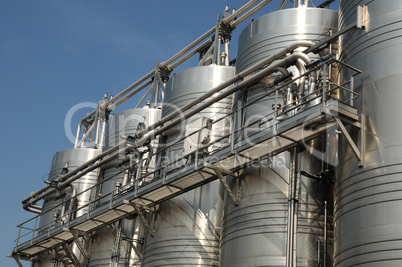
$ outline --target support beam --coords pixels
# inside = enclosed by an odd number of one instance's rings
[[[130,204],[135,210],[142,223],[143,223],[150,235],[153,236],[155,235],[155,230],[153,230],[151,226],[149,224],[145,218],[143,214],[135,203],[125,200],[124,203],[126,204]]]
[[[23,266],[19,259],[17,255],[13,254],[12,256],[17,263],[19,267],[23,267]],[[9,256],[8,254],[7,256]]]
[[[73,235],[75,244],[76,244],[80,251],[86,259],[89,259],[90,257],[88,252],[85,248],[84,244],[82,244],[82,243],[79,239],[78,233],[74,230],[70,229],[70,231],[72,234]]]
[[[361,154],[358,148],[352,139],[342,122],[339,118],[334,117],[342,133],[343,133],[352,149],[357,158],[361,161]]]
[[[83,266],[76,256],[73,252],[70,246],[66,243],[62,245],[62,246],[67,255],[70,259],[75,267],[83,267]]]
[[[210,168],[214,170],[218,178],[221,182],[234,203],[235,206],[237,206],[240,204],[240,200],[238,196],[235,196],[231,189],[230,188],[226,180],[222,175],[221,172],[218,167],[214,166],[210,164],[206,163],[205,166],[205,167]],[[236,176],[233,174],[229,174],[234,176]]]

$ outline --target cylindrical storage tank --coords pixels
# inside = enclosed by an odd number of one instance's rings
[[[285,152],[262,162],[260,167],[247,168],[242,171],[239,183],[234,180],[230,183],[232,190],[236,192],[238,184],[241,186],[241,204],[236,207],[229,197],[225,197],[224,213],[222,229],[221,246],[221,257],[220,266],[286,266],[288,221],[289,217],[289,178],[291,174],[289,170],[289,152]],[[323,266],[324,258],[324,242],[327,241],[326,256],[327,266],[331,266],[333,249],[332,244],[333,237],[332,220],[332,189],[330,183],[301,175],[297,177],[295,220],[294,226],[295,232],[294,236],[295,240],[293,248],[295,266]],[[297,153],[297,171],[304,171],[316,175],[321,172],[321,161],[312,156],[308,151]],[[325,229],[325,205],[323,201],[327,201],[327,226]]]
[[[120,221],[97,230],[91,239],[91,249],[92,253],[87,266],[99,267],[97,266],[122,266],[137,267],[141,266],[141,258],[138,253],[142,253],[143,245],[143,241],[145,233],[145,229],[143,229],[142,222],[136,217],[119,220]]]
[[[97,156],[101,151],[96,149],[84,148],[78,148],[74,149],[70,149],[58,152],[54,155],[49,175],[49,181],[57,181],[63,168],[67,168],[68,171],[72,171],[89,160]],[[88,206],[82,209],[78,209],[88,204],[92,190],[86,190],[95,185],[99,170],[90,172],[72,183],[76,189],[77,194],[75,206],[78,210],[74,217],[78,217],[84,214],[88,211]],[[46,198],[45,199],[43,209],[44,216],[41,216],[40,220],[39,227],[45,227],[54,221],[53,212],[48,212],[62,203],[63,199],[59,199],[59,194],[53,194]],[[62,217],[62,214],[58,215]]]
[[[364,29],[356,29],[340,36],[340,60],[360,69],[362,73],[354,78],[354,90],[361,96],[353,101],[359,112],[365,115],[364,148],[360,144],[360,132],[354,130],[350,133],[363,153],[363,167],[359,167],[359,161],[355,156],[346,139],[341,134],[339,155],[342,160],[337,171],[335,194],[335,266],[402,266],[402,138],[401,134],[402,116],[402,92],[401,88],[402,80],[402,4],[400,0],[375,1],[348,1],[342,0],[340,6],[340,29],[356,22],[358,6],[362,7]],[[341,68],[341,82],[349,80],[352,72],[345,68]]]
[[[241,32],[238,42],[236,66],[236,72],[239,72],[268,57],[283,48],[298,41],[316,41],[323,38],[328,35],[330,30],[337,30],[338,26],[338,12],[333,10],[318,8],[310,8],[303,6],[298,8],[286,9],[267,14],[253,21]],[[298,50],[305,50],[303,48]]]
[[[69,172],[72,171],[89,160],[97,156],[101,151],[97,149],[85,148],[76,148],[58,152],[54,155],[51,166],[48,181],[57,181],[59,178],[63,168],[67,168]],[[44,228],[38,232],[41,233],[46,232],[49,227],[54,226],[58,226],[66,223],[69,205],[69,201],[62,206],[63,201],[66,201],[68,197],[71,197],[71,189],[67,187],[67,191],[66,197],[61,197],[63,192],[51,194],[51,195],[45,198],[41,218],[40,216],[39,229]],[[99,173],[98,169],[88,173],[72,183],[76,190],[76,200],[72,208],[79,210],[72,215],[72,218],[81,216],[87,213],[89,207],[83,207],[89,203],[91,192],[89,188],[95,185]],[[48,255],[39,256],[34,266],[50,266],[49,257]],[[79,259],[80,252],[74,245],[73,250]]]
[[[202,127],[206,126],[209,120],[215,121],[224,117],[231,111],[232,97],[230,96],[216,103],[194,115],[188,119],[166,131],[165,136],[164,145],[170,147],[165,153],[165,158],[171,163],[184,156],[191,154],[195,150],[197,145],[202,146],[207,143],[218,141],[208,149],[208,153],[216,150],[228,143],[228,138],[220,139],[229,133],[230,125],[230,118],[227,117],[212,125],[210,129],[206,129],[199,134],[193,134],[184,140],[177,142],[180,139],[198,130]],[[234,68],[232,67],[211,65],[192,68],[183,71],[174,75],[169,81],[166,86],[165,104],[162,111],[162,118],[178,110],[185,105],[196,99],[214,87],[234,76]],[[170,167],[169,171],[179,167],[184,164],[188,160],[182,160]]]
[[[223,205],[223,191],[219,182],[215,181],[167,201],[161,203],[155,215],[155,237],[148,236],[142,263],[144,267],[151,266],[219,266],[219,239],[220,227]],[[235,68],[223,66],[203,66],[185,70],[173,76],[168,83],[166,89],[165,104],[162,117],[187,104],[219,84],[233,77]],[[171,146],[172,143],[182,137],[201,128],[208,119],[216,120],[228,114],[231,109],[231,96],[218,102],[177,126],[167,131],[165,138],[165,145],[172,147],[164,154],[168,161],[172,162],[184,156],[192,153],[197,145],[197,139],[189,139],[181,141]],[[229,118],[212,125],[208,133],[202,133],[202,139],[207,140],[200,145],[212,142],[229,133],[230,122]],[[180,161],[177,165],[168,167],[169,172],[195,159],[189,155],[186,160]],[[227,138],[204,153],[208,153],[228,143]]]
[[[241,203],[237,208],[229,198],[225,198],[224,215],[222,229],[220,266],[285,266],[287,258],[287,238],[289,214],[289,183],[291,158],[289,152],[284,152],[261,162],[259,166],[251,166],[242,170],[238,182],[234,179],[231,183],[232,190],[236,190],[239,183],[241,187]],[[287,9],[271,13],[255,20],[242,31],[239,38],[236,72],[239,72],[295,42],[303,40],[315,41],[326,36],[331,29],[337,29],[337,12],[332,10],[308,8],[303,6],[295,9]],[[295,252],[294,262],[299,266],[316,266],[323,263],[323,252],[318,253],[318,239],[322,240],[324,236],[324,203],[325,195],[331,192],[330,186],[324,188],[311,178],[301,176],[298,189],[298,208],[294,215],[297,219],[295,223],[296,241],[294,247]],[[270,76],[264,80],[238,93],[233,108],[238,111],[235,116],[235,130],[255,121],[260,123],[245,128],[243,132],[236,135],[236,139],[247,139],[253,133],[269,126],[272,122],[275,100],[275,94],[261,99],[268,92],[266,85],[274,80],[275,76]],[[321,160],[315,160],[309,152],[297,153],[297,160],[299,167],[297,171],[313,171],[316,176],[321,170]],[[277,103],[283,106],[285,102],[285,93],[279,93]],[[331,249],[327,247],[327,263],[331,262]],[[248,104],[246,108],[241,108],[244,104]],[[333,229],[329,229],[327,233],[331,233]],[[288,69],[293,72],[296,68]]]
[[[147,127],[158,121],[161,117],[161,110],[146,106],[143,108],[136,108],[119,112],[113,115],[109,120],[107,124],[105,136],[105,144],[103,151],[120,144],[122,149],[124,149],[126,141],[122,139],[121,135],[128,136],[134,136],[139,126],[140,127]],[[118,168],[118,164],[127,161],[123,153],[121,156],[107,164],[102,169],[102,174],[101,176],[102,182],[97,190],[98,194],[101,197],[100,204],[106,203],[111,199],[112,193],[116,193],[116,184],[122,185],[124,178],[124,170],[129,165],[125,164]],[[155,169],[155,158],[153,156],[146,171],[152,175],[147,176],[147,181],[152,180],[153,176],[152,174]],[[150,142],[154,152],[155,154],[159,140],[155,139]],[[146,158],[149,153],[145,153],[142,157]],[[138,149],[143,152],[146,148],[142,148]]]
[[[93,253],[89,262],[89,266],[109,266],[114,261],[129,267],[139,266],[140,262],[138,255],[132,247],[138,245],[138,240],[144,237],[144,232],[140,230],[140,220],[136,219],[123,219],[111,227],[107,226],[96,231],[92,239]],[[105,151],[112,147],[120,144],[123,150],[126,141],[121,138],[122,135],[127,136],[132,135],[133,137],[139,127],[147,127],[153,124],[161,118],[161,109],[150,108],[146,106],[143,108],[136,108],[116,113],[109,119],[106,130],[105,137],[105,145],[103,149]],[[131,179],[137,177],[130,177],[126,176],[124,171],[128,166],[126,163],[118,167],[119,163],[127,161],[125,153],[120,157],[103,166],[100,183],[97,192],[99,198],[99,205],[105,205],[109,204],[112,196],[118,193],[127,186],[132,185]],[[155,169],[155,156],[150,161],[147,171],[150,175],[146,177],[146,181],[152,180],[154,176],[153,173]],[[158,144],[158,138],[150,142],[155,154]],[[148,153],[144,153],[143,158],[147,157]],[[143,151],[147,148],[140,148],[139,151]],[[120,249],[115,248],[120,246]]]

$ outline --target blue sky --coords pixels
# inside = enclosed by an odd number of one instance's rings
[[[221,14],[226,4],[237,9],[248,1],[236,0],[214,0],[200,1],[188,0],[150,1],[121,0],[117,1],[105,0],[34,0],[1,0],[0,8],[0,85],[2,104],[2,117],[0,159],[2,190],[0,197],[1,221],[0,266],[16,266],[15,261],[4,256],[12,251],[18,232],[17,225],[35,215],[22,210],[21,200],[42,187],[49,171],[52,158],[56,151],[72,148],[73,144],[67,139],[64,128],[64,118],[71,107],[81,102],[98,102],[105,92],[116,94],[154,68],[158,59],[162,61],[167,59],[214,25],[217,14]],[[274,0],[259,12],[240,25],[233,35],[233,40],[248,23],[252,19],[277,9],[280,1]],[[73,118],[76,123],[72,125],[74,133],[78,122],[90,109],[83,111]],[[134,107],[137,99],[130,100],[116,111]],[[232,41],[231,47],[233,56],[236,50],[236,41]],[[195,66],[190,62],[181,68]]]

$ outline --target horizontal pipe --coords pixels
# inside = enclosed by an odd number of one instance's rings
[[[170,63],[172,63],[194,47],[209,36],[215,31],[215,26],[214,26],[188,45],[166,61],[161,63],[160,67],[168,68]],[[112,104],[117,100],[142,83],[146,80],[150,78],[154,75],[156,69],[153,69],[147,74],[135,82],[119,93],[112,99],[106,102],[106,107],[108,107]],[[250,7],[254,4],[260,0],[251,0],[239,9],[232,14],[226,18],[222,19],[222,24],[226,25],[231,22],[231,21]],[[87,114],[82,120],[86,120],[92,117],[95,113],[95,111],[91,111],[93,112]],[[136,89],[131,95],[137,94],[140,90]],[[253,11],[256,12],[257,10]],[[177,66],[177,64],[174,65]],[[118,105],[113,105],[116,106]]]
[[[64,180],[76,174],[89,166],[93,164],[97,161],[102,159],[106,156],[114,152],[119,149],[119,145],[117,145],[100,154],[94,158],[88,161],[82,165],[66,174],[60,177]],[[29,197],[25,198],[22,202],[24,204],[28,203],[32,198],[37,196],[50,188],[51,188],[49,184],[44,187],[36,192],[32,192]]]
[[[36,213],[37,214],[41,214],[42,212],[42,207],[37,205],[32,205],[34,206],[30,206],[24,207],[24,209],[30,212]]]
[[[236,20],[230,23],[231,27],[234,28],[256,12],[272,1],[273,0],[264,0],[250,10],[245,14]]]
[[[277,71],[277,67],[282,67],[296,60],[301,59],[309,61],[305,58],[309,56],[301,53],[295,53],[268,67],[264,69],[247,79],[241,82],[234,86],[222,91],[221,90],[234,83],[227,84],[227,82],[217,86],[209,92],[216,90],[213,94],[220,92],[220,93],[204,103],[200,104],[201,101],[205,100],[204,96],[198,99],[197,105],[194,104],[190,106],[195,108],[173,120],[168,124],[158,129],[149,132],[136,142],[136,147],[141,147],[154,137],[162,133],[172,127],[178,124],[184,120],[196,114],[207,107],[220,100],[232,94],[238,90],[258,81],[270,74]],[[230,80],[237,78],[243,77],[237,75]],[[177,111],[173,113],[182,113]],[[176,115],[168,120],[178,116]]]
[[[295,43],[268,57],[253,65],[245,70],[242,71],[230,79],[213,88],[202,96],[184,106],[179,110],[172,113],[153,124],[148,127],[139,134],[140,136],[160,126],[174,118],[179,115],[183,112],[191,108],[201,102],[211,97],[216,93],[242,79],[253,72],[271,63],[275,60],[282,58],[282,57],[300,47],[309,47],[315,44],[309,41],[301,41]]]
[[[287,54],[300,47],[309,47],[315,44],[309,41],[299,41],[283,49],[277,53],[255,64],[239,73],[227,81],[222,83],[195,100],[184,106],[180,111],[176,111],[167,116],[150,126],[140,133],[140,136],[147,134],[139,140],[137,147],[142,146],[151,139],[151,137],[161,133],[181,122],[181,118],[175,120],[157,130],[154,129],[173,119],[177,116],[195,106],[206,99],[211,98],[209,101],[193,110],[187,118],[213,103],[218,101],[238,90],[238,89],[266,76],[267,70],[272,71],[279,67],[283,67],[283,62],[290,63],[289,60],[294,58],[306,60],[307,55],[301,53],[293,54],[281,61],[281,64],[278,63],[261,71],[250,78],[229,89],[224,93],[220,94],[216,97],[212,97],[213,95],[247,76],[248,75],[266,65],[271,63],[275,60],[281,58]],[[59,185],[62,189],[64,185],[68,185],[67,181],[70,183],[91,171],[103,165],[105,160],[106,162],[105,163],[118,156],[118,152],[106,159],[102,158],[116,151],[120,148],[120,145],[116,145],[80,166],[74,170],[61,177],[64,182]],[[49,189],[51,185],[47,185],[36,192],[31,193],[31,195],[23,200],[24,207],[31,205],[48,195],[56,189],[52,189],[41,195],[39,195]],[[84,171],[77,176],[71,177],[80,171]],[[103,159],[103,160],[97,164],[93,165],[96,161]],[[90,168],[90,171],[83,169]],[[72,177],[74,179],[65,179]]]

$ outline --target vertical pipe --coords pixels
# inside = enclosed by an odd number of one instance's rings
[[[302,6],[302,1],[304,0],[295,0],[294,3],[294,7],[296,8]]]
[[[295,222],[294,224],[295,215],[294,217],[295,211],[295,188],[296,182],[295,184],[296,179],[295,174],[296,166],[296,160],[297,154],[296,148],[292,148],[290,154],[291,152],[291,160],[289,174],[289,179],[288,202],[288,213],[287,234],[287,238],[286,267],[292,267],[294,259],[293,255],[294,255],[293,251],[294,245],[294,230]]]
[[[225,58],[225,66],[229,66],[230,58],[230,49],[229,45],[230,41],[229,38],[225,38],[224,42],[225,48],[226,57]]]
[[[213,62],[219,65],[220,57],[220,44],[219,31],[220,15],[218,15],[217,18],[215,34],[214,45],[215,45],[213,55]]]
[[[77,128],[76,139],[74,148],[77,148],[78,147],[79,139],[80,134],[82,129],[82,121],[80,121],[78,126]]]
[[[327,66],[325,63],[323,66],[323,81],[322,98],[322,110],[325,110],[326,100],[326,94],[327,78]]]

